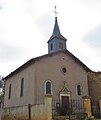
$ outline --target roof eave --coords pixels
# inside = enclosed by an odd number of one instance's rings
[[[67,50],[64,50],[60,51],[48,54],[43,55],[32,59],[25,63],[14,71],[10,73],[10,74],[3,78],[6,80],[18,73],[29,66],[30,65],[34,64],[35,62],[35,61],[39,60],[48,56],[51,56],[62,52],[70,55],[75,61],[76,62],[80,64],[87,72],[92,72],[92,70],[90,69],[76,57],[70,52]]]
[[[67,39],[61,35],[61,37],[60,37],[56,35],[52,35],[48,41],[47,43],[48,43],[55,38],[59,38],[58,39],[67,41]]]

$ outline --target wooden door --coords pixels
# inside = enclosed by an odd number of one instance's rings
[[[69,96],[62,96],[62,108],[63,114],[67,114],[69,110]]]

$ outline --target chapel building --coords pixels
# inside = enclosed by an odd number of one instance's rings
[[[50,96],[51,96],[53,101],[57,101],[55,102],[63,105],[61,106],[66,106],[68,107],[70,103],[69,101],[72,99],[77,100],[81,100],[85,96],[90,96],[90,93],[94,98],[98,97],[101,93],[98,93],[97,97],[95,94],[95,97],[91,91],[91,90],[95,83],[90,84],[89,81],[93,78],[89,77],[91,73],[94,74],[87,66],[76,57],[69,51],[68,51],[66,47],[66,43],[67,39],[61,34],[58,23],[57,18],[56,16],[55,18],[55,22],[53,31],[52,35],[48,41],[48,54],[34,58],[25,63],[10,74],[9,75],[5,77],[6,81],[5,94],[4,103],[4,107],[22,106],[30,104],[39,104],[44,103],[45,97]]]

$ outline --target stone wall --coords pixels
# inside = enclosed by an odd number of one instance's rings
[[[32,105],[20,106],[12,107],[4,108],[2,111],[2,116],[1,114],[2,118],[1,116],[2,119],[0,120],[52,120],[52,106],[51,108],[52,104],[51,105],[52,101],[52,97],[50,96],[46,96],[45,98],[45,102],[44,104]]]
[[[3,110],[2,119],[3,120],[29,120],[29,115],[28,106],[19,106],[21,107],[16,107],[6,108]],[[31,120],[42,120],[39,118],[47,118],[47,115],[45,113],[45,109],[44,105],[34,105],[36,106],[32,105],[31,108]]]
[[[10,78],[6,80],[5,92],[4,101],[4,106],[6,107],[21,106],[26,105],[30,103],[31,104],[35,104],[35,94],[34,96],[35,88],[34,90],[35,86],[34,88],[35,83],[34,85],[35,77],[35,68],[33,63],[32,65],[31,65],[18,73]],[[20,95],[21,89],[21,81],[22,77],[24,79],[24,83],[23,96]],[[9,87],[11,83],[11,93],[10,97],[11,96],[9,100]]]
[[[89,94],[93,100],[94,99],[101,97],[101,72],[90,72],[88,75],[88,80],[89,90]]]

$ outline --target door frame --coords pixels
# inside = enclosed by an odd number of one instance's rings
[[[69,97],[69,101],[70,99],[70,94],[65,94],[61,93],[63,94],[60,93],[60,104],[62,104],[62,96],[66,96]]]

